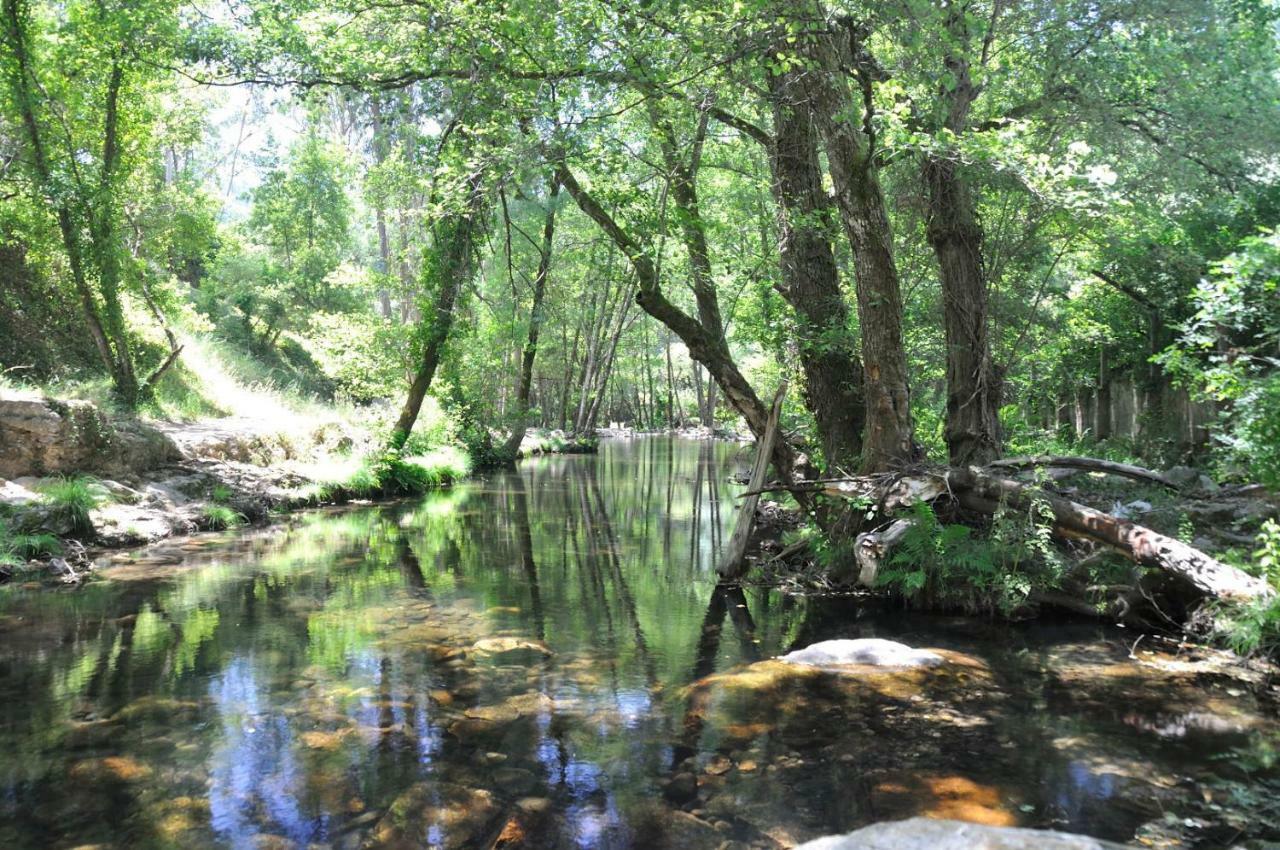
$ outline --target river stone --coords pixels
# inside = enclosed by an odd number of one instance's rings
[[[531,653],[549,656],[553,654],[544,642],[515,637],[495,637],[478,640],[473,644],[472,650],[477,653],[497,656],[512,653]]]
[[[433,837],[429,846],[443,850],[457,850],[481,845],[494,826],[501,811],[490,792],[452,783],[433,783],[421,782],[412,786],[399,796],[367,836],[362,846],[366,850],[417,850],[427,845],[427,836]]]
[[[887,667],[909,667],[932,666],[942,663],[944,659],[935,653],[924,650],[917,650],[903,644],[885,639],[869,638],[865,639],[840,639],[823,641],[779,657],[782,662],[820,667],[864,666]]]
[[[1052,831],[979,825],[960,821],[916,817],[907,820],[875,824],[842,836],[827,836],[800,845],[794,850],[1121,850],[1122,846],[1089,837]]]

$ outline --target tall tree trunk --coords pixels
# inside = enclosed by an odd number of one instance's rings
[[[780,292],[797,313],[800,361],[805,377],[804,398],[815,419],[828,469],[853,469],[859,466],[866,412],[863,390],[863,370],[849,326],[849,311],[841,289],[830,233],[836,213],[823,186],[816,131],[803,96],[801,75],[806,72],[796,69],[768,77],[775,132],[772,148],[773,184],[780,235],[779,249],[783,284]]]
[[[812,19],[804,22],[803,48],[814,66],[801,75],[805,94],[826,149],[839,214],[854,255],[857,301],[862,339],[867,426],[863,447],[863,471],[887,470],[916,456],[902,330],[902,303],[889,219],[874,157],[870,120],[871,60],[855,45],[842,49],[819,4],[810,5]],[[863,103],[856,103],[843,70],[847,65],[859,69]],[[855,42],[854,33],[840,32],[840,42]],[[866,119],[855,124],[854,116]]]
[[[1109,439],[1112,435],[1113,428],[1112,417],[1112,379],[1108,346],[1105,342],[1099,346],[1098,386],[1095,398],[1095,405],[1094,438],[1099,441]]]
[[[535,275],[528,330],[525,345],[522,353],[521,366],[516,402],[517,408],[510,435],[504,448],[504,453],[513,457],[519,449],[527,424],[533,370],[543,318],[545,290],[550,268],[555,227],[555,207],[560,191],[559,180],[553,175],[550,183],[537,271]]]
[[[998,376],[992,362],[989,335],[988,290],[982,255],[982,235],[971,190],[954,157],[936,153],[924,157],[923,174],[929,208],[926,235],[939,264],[947,358],[947,400],[944,436],[952,466],[986,463],[999,455],[1001,447],[999,415],[1000,391]],[[949,84],[939,94],[946,109],[943,127],[958,136],[968,128],[970,110],[978,91],[971,79],[969,62],[962,52],[969,36],[963,13],[959,11],[947,21],[955,49],[944,58]]]
[[[413,381],[390,438],[390,448],[397,451],[403,448],[414,426],[426,394],[429,389],[453,324],[455,306],[459,295],[473,274],[475,249],[483,224],[486,202],[482,168],[477,168],[467,179],[467,196],[461,209],[447,213],[434,226],[433,243],[423,262],[422,274],[427,285],[435,287],[434,301],[421,319],[421,359]]]
[[[119,246],[112,244],[114,231],[114,170],[119,158],[118,131],[118,102],[123,79],[123,66],[118,58],[113,62],[106,91],[103,158],[96,192],[80,184],[75,187],[81,197],[78,204],[70,200],[65,187],[57,187],[37,114],[36,92],[39,87],[29,48],[30,10],[24,0],[4,0],[2,5],[4,41],[14,59],[8,74],[8,90],[18,110],[26,137],[37,190],[54,209],[73,282],[91,338],[112,380],[117,395],[129,406],[136,404],[139,393],[119,300]],[[82,218],[90,233],[90,245],[86,245],[81,229]],[[99,288],[96,296],[90,282],[90,263]]]

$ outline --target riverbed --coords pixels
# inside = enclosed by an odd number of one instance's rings
[[[541,457],[415,501],[303,512],[266,529],[200,535],[110,557],[98,581],[71,591],[9,590],[0,601],[0,848],[389,848],[434,847],[775,848],[885,820],[921,814],[996,824],[1053,828],[1155,847],[1226,847],[1244,838],[1280,838],[1270,818],[1280,732],[1266,678],[1213,653],[1090,623],[1046,621],[1018,624],[907,612],[866,598],[789,596],[767,588],[717,589],[713,571],[734,519],[735,474],[748,466],[751,450],[732,443],[651,438],[603,441],[596,456]],[[836,637],[881,637],[942,651],[947,663],[926,669],[835,674],[770,661],[784,652]]]

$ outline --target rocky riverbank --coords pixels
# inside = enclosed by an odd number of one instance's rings
[[[71,548],[115,548],[147,544],[172,536],[236,524],[266,522],[274,512],[317,503],[322,466],[337,456],[351,456],[370,449],[370,437],[335,419],[276,422],[238,417],[194,423],[151,422],[111,416],[88,402],[0,398],[0,515],[11,532],[77,541]],[[90,496],[87,526],[46,496],[49,483],[70,478],[80,481]],[[89,565],[84,558],[41,558],[61,580],[69,580]]]

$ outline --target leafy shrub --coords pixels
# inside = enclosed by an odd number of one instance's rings
[[[44,502],[50,509],[50,518],[55,525],[67,528],[70,535],[89,537],[94,533],[90,512],[108,499],[107,491],[95,478],[85,476],[52,479],[42,482],[38,488]]]
[[[1257,547],[1248,570],[1256,575],[1267,578],[1278,593],[1266,598],[1256,598],[1242,602],[1226,601],[1215,603],[1212,610],[1213,636],[1239,655],[1262,654],[1273,657],[1280,656],[1280,524],[1275,520],[1267,520],[1257,537]]]
[[[30,559],[45,555],[56,554],[61,551],[61,544],[55,536],[45,533],[25,533],[12,529],[7,519],[0,517],[0,567],[13,567],[21,565]]]
[[[1280,373],[1251,385],[1236,402],[1225,419],[1226,431],[1218,436],[1223,448],[1223,461],[1229,465],[1236,465],[1248,470],[1251,477],[1273,490],[1280,490]]]

